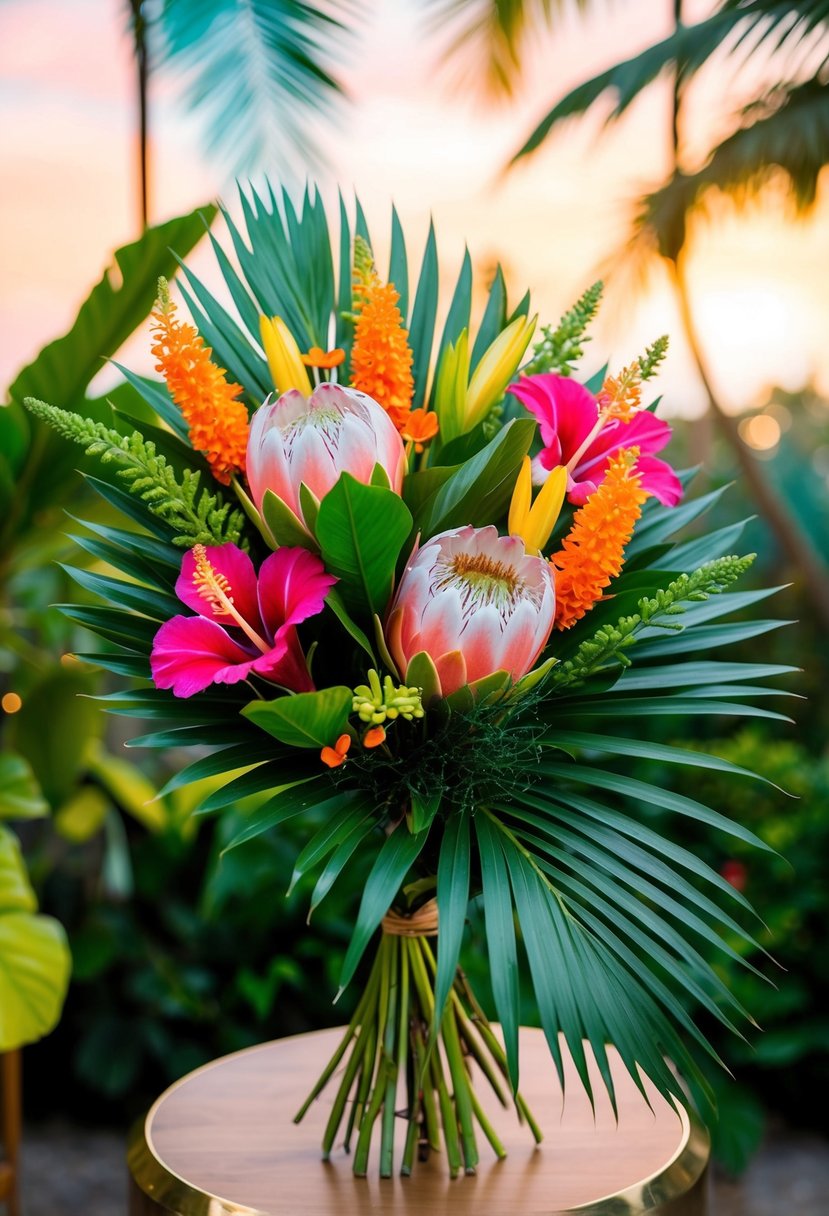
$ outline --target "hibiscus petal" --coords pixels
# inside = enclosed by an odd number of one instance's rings
[[[186,698],[206,689],[211,683],[234,683],[246,678],[255,660],[255,655],[235,642],[219,625],[202,617],[177,616],[164,623],[155,636],[150,661],[152,676],[157,688],[172,689],[175,696]]]
[[[294,626],[283,626],[276,634],[273,649],[255,660],[252,666],[256,673],[295,692],[313,691],[315,687],[308,671],[305,656]]]
[[[326,572],[321,559],[303,548],[285,547],[270,555],[262,564],[259,574],[259,607],[263,621],[272,639],[283,626],[295,625],[322,611],[325,597],[338,579]]]
[[[256,576],[251,558],[233,543],[218,546],[205,546],[206,558],[218,576],[223,576],[227,581],[234,606],[244,619],[259,631],[259,613],[256,588]],[[232,624],[232,620],[225,614],[217,611],[200,595],[194,581],[196,566],[193,549],[184,554],[181,571],[175,587],[177,596],[183,603],[201,616],[224,625]]]
[[[539,421],[541,436],[545,446],[541,461],[545,467],[552,468],[569,461],[589,434],[598,419],[598,408],[595,398],[584,386],[568,377],[548,373],[523,378],[508,388]]]
[[[676,506],[683,496],[683,487],[674,470],[664,461],[654,456],[646,455],[638,457],[635,472],[641,476],[643,489],[647,490],[657,498],[664,506],[672,507]]]

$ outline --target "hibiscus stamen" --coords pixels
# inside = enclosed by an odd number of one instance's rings
[[[246,635],[255,646],[264,654],[269,653],[273,647],[263,639],[244,618],[234,605],[231,586],[226,576],[216,571],[209,559],[204,546],[198,543],[192,550],[195,563],[193,583],[199,594],[210,606],[215,614],[229,617]]]

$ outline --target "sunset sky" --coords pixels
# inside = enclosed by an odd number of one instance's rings
[[[668,157],[668,89],[660,84],[616,127],[602,135],[601,114],[560,132],[532,161],[503,177],[503,166],[546,106],[573,84],[670,30],[669,0],[609,0],[592,6],[589,20],[568,13],[552,34],[538,34],[527,49],[525,78],[511,104],[491,102],[477,86],[469,59],[453,71],[439,67],[445,36],[426,38],[422,3],[388,0],[366,6],[367,19],[342,68],[352,99],[323,139],[331,166],[320,181],[326,201],[335,197],[336,185],[360,193],[380,258],[387,240],[389,201],[394,199],[418,257],[432,211],[447,279],[457,272],[465,239],[481,272],[501,258],[515,299],[529,286],[542,320],[554,320],[595,277],[600,264],[624,236],[632,198],[658,181]],[[0,149],[3,183],[0,199],[0,379],[5,384],[42,344],[63,331],[115,246],[137,236],[134,72],[126,28],[126,6],[116,0],[0,0]],[[775,382],[795,390],[811,378],[829,392],[829,306],[825,288],[829,266],[829,211],[824,201],[807,223],[794,224],[773,194],[742,214],[722,207],[715,225],[701,221],[694,230],[693,303],[718,387],[733,410],[759,404]],[[176,82],[159,72],[152,84],[152,219],[161,220],[220,195],[232,198],[225,165],[208,162],[201,150],[198,121],[177,103]],[[679,333],[668,287],[657,277],[643,296],[616,285],[592,349],[621,364],[661,332]],[[742,101],[725,57],[698,78],[691,95],[690,155],[697,155],[727,127],[727,117]],[[696,413],[702,396],[678,336],[660,383],[671,413]],[[125,355],[140,371],[149,369],[145,335],[133,339]],[[194,261],[208,275],[209,256],[202,249]],[[690,13],[702,16],[712,5],[699,0]]]

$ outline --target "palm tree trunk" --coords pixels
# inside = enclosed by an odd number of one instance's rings
[[[790,564],[801,573],[814,608],[822,623],[829,628],[829,571],[811,544],[808,536],[776,491],[768,477],[740,437],[736,420],[725,411],[714,390],[692,312],[686,268],[687,251],[684,246],[671,262],[680,316],[688,346],[707,397],[709,410],[717,430],[731,449],[752,496]],[[674,173],[680,170],[680,136],[681,86],[679,69],[673,79],[671,129]],[[673,0],[673,15],[676,30],[682,25],[683,0]]]
[[[758,507],[791,565],[800,571],[814,608],[823,624],[829,628],[829,571],[813,547],[806,533],[774,488],[769,478],[740,437],[736,419],[725,411],[714,390],[699,340],[691,309],[685,265],[686,254],[681,252],[674,264],[676,289],[681,319],[690,350],[708,399],[709,406],[716,428],[732,450],[741,472]]]
[[[144,0],[129,0],[137,74],[139,122],[139,202],[142,231],[148,226],[149,211],[148,204],[148,91],[149,66],[146,19],[143,10]]]

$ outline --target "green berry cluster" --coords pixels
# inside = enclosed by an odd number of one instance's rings
[[[390,676],[385,676],[382,685],[377,671],[371,668],[368,672],[368,684],[357,686],[354,690],[352,709],[364,723],[378,725],[401,717],[408,721],[424,717],[421,699],[421,690],[403,685],[395,686]]]

